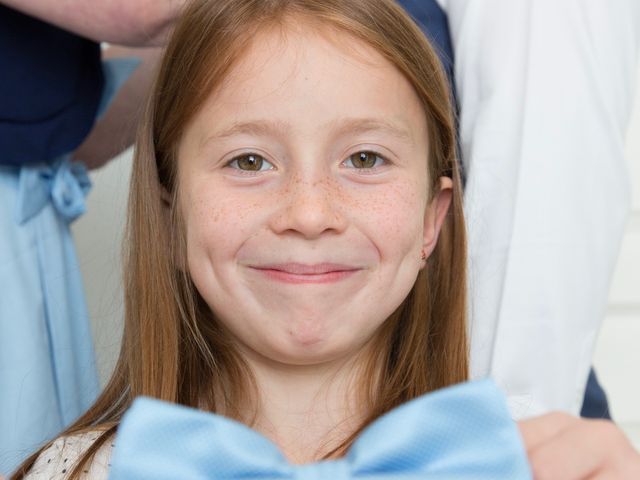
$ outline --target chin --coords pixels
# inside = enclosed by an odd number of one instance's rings
[[[360,339],[351,339],[351,341],[340,341],[334,338],[315,335],[293,335],[291,332],[284,343],[281,339],[277,339],[277,344],[268,346],[261,354],[271,360],[282,364],[303,366],[306,365],[314,365],[336,361],[352,355],[360,350],[365,342]]]
[[[273,361],[284,365],[293,366],[311,366],[325,364],[337,361],[345,357],[348,352],[310,352],[298,352],[291,351],[287,352],[274,352],[274,356],[269,358]]]

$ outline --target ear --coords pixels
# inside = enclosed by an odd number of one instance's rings
[[[425,215],[422,250],[427,258],[431,255],[436,246],[440,230],[448,212],[451,203],[453,192],[453,183],[451,178],[443,176],[439,178],[439,187],[436,195],[426,209]]]

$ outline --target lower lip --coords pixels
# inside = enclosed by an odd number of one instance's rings
[[[320,274],[295,274],[283,271],[270,269],[254,269],[274,280],[291,284],[315,284],[334,283],[347,278],[355,274],[358,270],[333,271]]]

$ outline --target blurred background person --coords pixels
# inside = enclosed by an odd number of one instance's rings
[[[595,344],[605,312],[612,277],[630,207],[630,177],[624,153],[625,137],[633,102],[640,43],[640,2],[633,0],[606,2],[599,0],[437,0],[448,16],[453,42],[456,89],[459,101],[461,150],[466,174],[465,205],[470,247],[470,320],[472,377],[492,376],[508,394],[511,410],[517,419],[557,410],[594,417],[608,417],[607,402],[592,373],[586,399],[583,399]]]
[[[162,45],[183,2],[134,0],[103,2],[84,0],[1,0],[0,6],[0,196],[0,473],[8,473],[35,447],[75,420],[96,398],[98,387],[91,333],[80,273],[69,226],[71,222],[84,212],[84,198],[90,187],[85,164],[73,161],[71,156],[87,136],[93,125],[137,62],[112,63],[102,67],[100,41],[133,46]],[[112,129],[112,149],[118,150],[131,143],[132,132],[122,130],[141,103],[125,101],[141,89],[138,85],[146,83],[158,52],[147,50],[135,53],[148,63],[133,75],[101,122],[108,126],[119,115],[120,130]],[[77,154],[91,167],[97,167],[108,158],[91,155],[94,150],[89,141]]]

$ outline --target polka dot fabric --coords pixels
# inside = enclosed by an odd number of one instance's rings
[[[89,432],[81,434],[58,438],[49,448],[42,452],[29,472],[25,477],[25,480],[66,480],[82,455],[100,436],[100,432]],[[80,478],[90,480],[107,480],[110,465],[111,455],[115,443],[110,439],[100,447],[93,459],[83,471]]]

